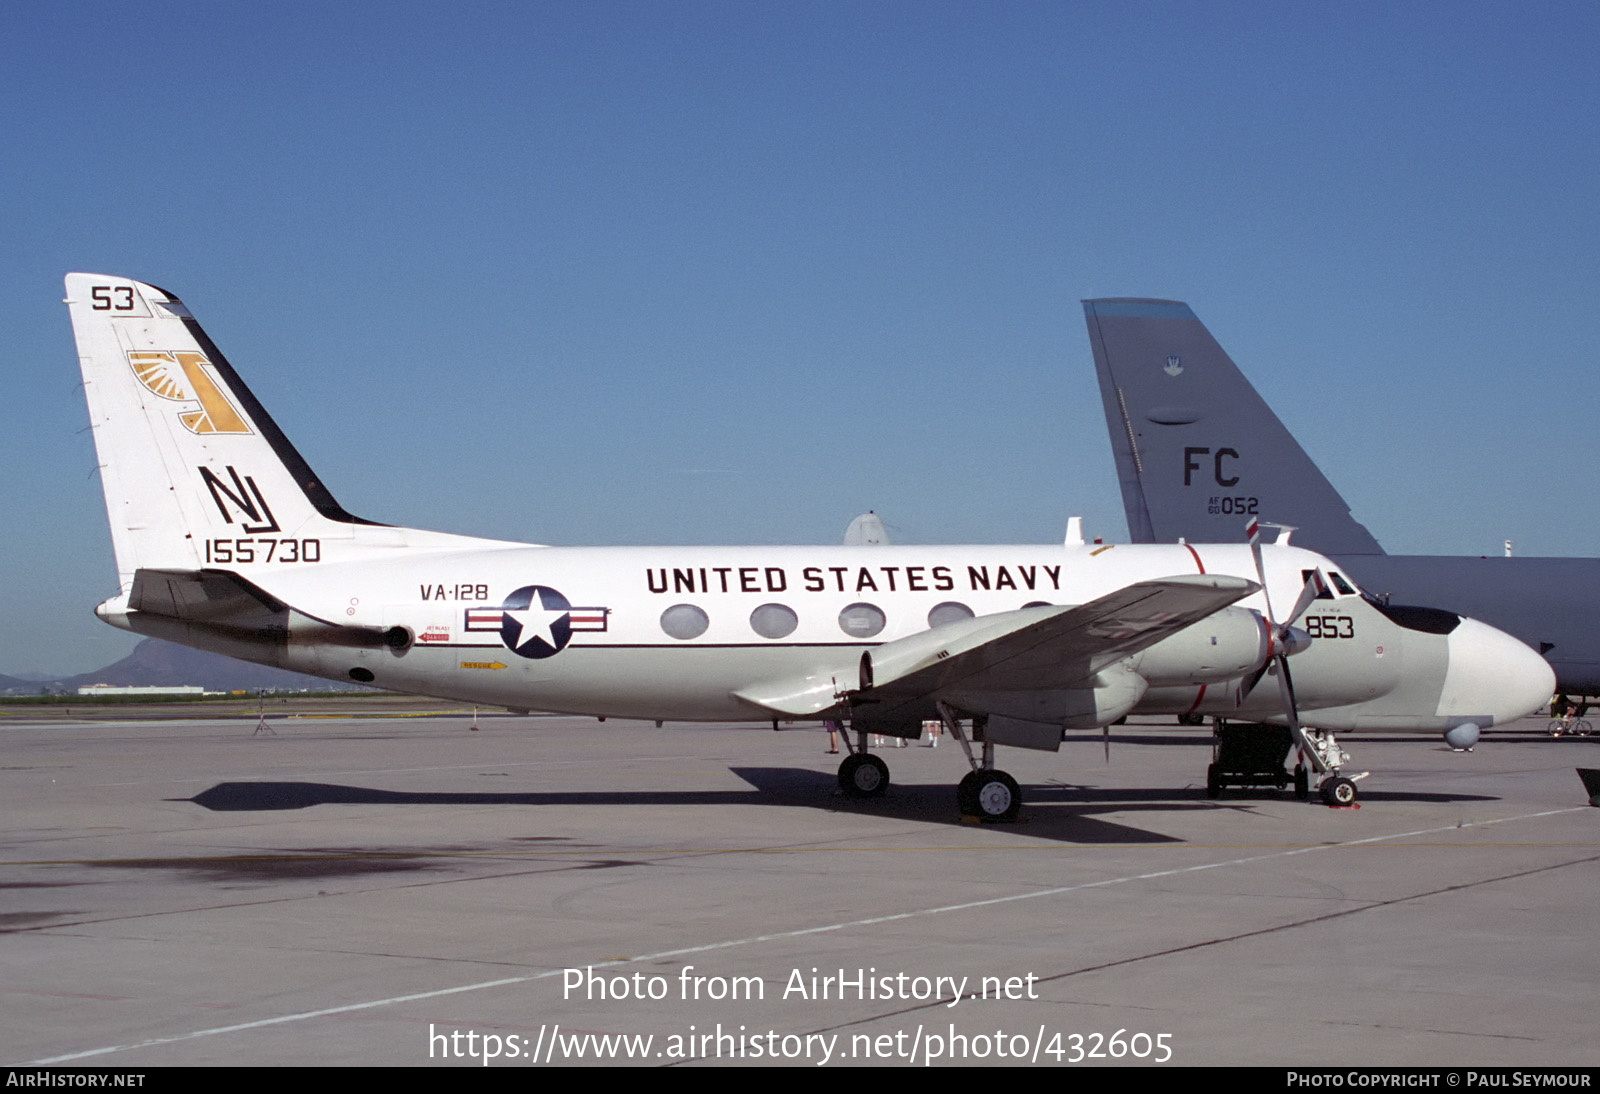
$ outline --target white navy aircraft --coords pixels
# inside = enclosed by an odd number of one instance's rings
[[[1294,526],[1294,542],[1331,556],[1381,599],[1447,606],[1485,620],[1537,648],[1553,666],[1561,692],[1600,695],[1600,559],[1390,555],[1386,553],[1189,307],[1178,301],[1123,298],[1083,302],[1131,539],[1137,544],[1233,537],[1241,520],[1255,515]]]
[[[1199,713],[1288,727],[1304,758],[1296,788],[1314,776],[1329,802],[1350,802],[1357,792],[1332,732],[1381,728],[1469,733],[1525,715],[1550,694],[1550,668],[1524,644],[1483,624],[1442,612],[1397,616],[1363,599],[1341,569],[1322,555],[1280,544],[1117,546],[1085,544],[1075,530],[1058,546],[544,547],[383,525],[353,516],[338,504],[175,295],[123,277],[73,273],[65,283],[110,521],[121,590],[96,612],[116,627],[297,671],[463,701],[594,717],[727,721],[832,721],[849,726],[839,778],[844,792],[871,797],[887,787],[888,767],[865,747],[871,734],[917,737],[925,719],[940,719],[963,746],[971,769],[957,792],[963,813],[993,820],[1013,817],[1021,800],[1015,780],[994,766],[995,744],[1055,751],[1065,730],[1104,727],[1132,713]]]

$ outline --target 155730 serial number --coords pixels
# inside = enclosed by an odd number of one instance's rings
[[[314,538],[299,539],[289,538],[218,538],[205,540],[205,560],[207,564],[302,563],[312,563],[321,561],[321,540]]]

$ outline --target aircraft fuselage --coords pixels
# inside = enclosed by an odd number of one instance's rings
[[[749,698],[767,682],[816,678],[854,690],[860,654],[938,627],[1023,609],[1082,604],[1151,576],[1222,574],[1250,579],[1255,565],[1245,545],[998,546],[565,548],[464,542],[459,549],[404,549],[388,560],[382,543],[408,530],[355,528],[349,539],[319,542],[317,563],[262,561],[260,545],[236,538],[228,553],[257,559],[227,569],[295,610],[268,625],[210,624],[106,604],[101,615],[119,626],[317,675],[492,705],[609,717],[740,721],[777,714]],[[1291,662],[1304,723],[1325,728],[1442,730],[1464,720],[1503,721],[1492,697],[1465,694],[1449,663],[1462,661],[1461,637],[1406,629],[1354,594],[1314,602],[1298,626],[1313,639]],[[1062,663],[1054,685],[1063,692],[1115,689],[1114,705],[1057,706],[1048,718],[1067,728],[1092,728],[1128,714],[1202,714],[1265,722],[1283,717],[1275,683],[1250,688],[1248,680],[1267,656],[1266,600],[1259,592],[1136,655],[1105,664]],[[1280,611],[1293,602],[1308,570],[1331,567],[1327,559],[1300,548],[1266,550],[1268,582]],[[1137,676],[1131,693],[1109,670],[1120,668]],[[906,719],[937,716],[931,701]],[[374,636],[364,645],[348,641],[353,632]]]

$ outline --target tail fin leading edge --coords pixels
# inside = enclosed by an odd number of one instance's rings
[[[1333,555],[1385,553],[1367,529],[1351,517],[1349,507],[1186,304],[1172,301],[1127,298],[1082,301],[1132,541],[1136,542],[1230,542],[1238,539],[1244,520],[1251,516],[1296,527],[1295,543]]]

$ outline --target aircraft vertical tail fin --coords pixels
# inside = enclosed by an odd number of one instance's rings
[[[1134,542],[1229,542],[1237,539],[1244,520],[1251,516],[1295,527],[1295,543],[1330,554],[1384,554],[1382,548],[1283,425],[1188,306],[1176,301],[1123,298],[1083,301],[1085,315],[1131,537]]]
[[[129,592],[137,569],[194,571],[221,563],[262,561],[256,555],[317,561],[323,541],[350,537],[356,525],[369,524],[340,507],[177,297],[153,286],[122,277],[75,273],[66,276],[66,297],[80,361],[122,590]],[[247,541],[249,557],[235,557],[234,543]],[[214,547],[227,542],[229,558],[215,558]]]
[[[844,546],[872,546],[889,544],[889,537],[881,518],[872,510],[853,519],[847,527],[843,540]]]

